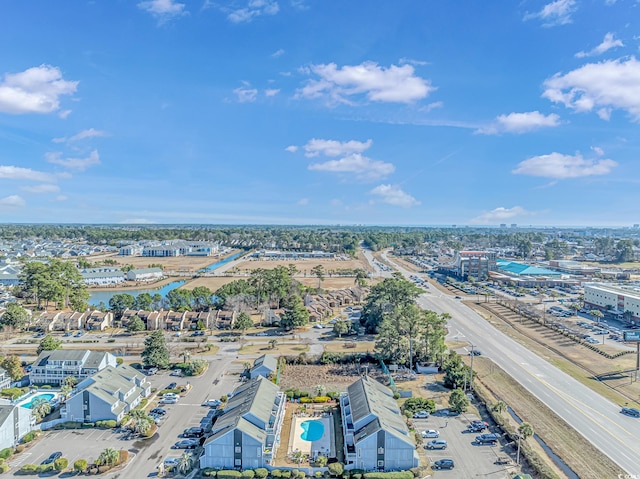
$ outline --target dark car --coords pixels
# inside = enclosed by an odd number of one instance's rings
[[[467,426],[467,432],[482,432],[488,427],[482,423],[472,423]]]
[[[189,428],[184,430],[183,435],[183,437],[188,438],[198,438],[204,435],[204,429],[200,427],[191,427]]]
[[[436,461],[435,461],[433,465],[433,469],[439,470],[444,469],[449,469],[449,470],[454,468],[454,461],[451,459],[441,459]]]
[[[629,416],[637,418],[640,417],[640,410],[633,408],[623,407],[621,411],[621,413]]]
[[[175,389],[177,387],[177,383],[175,382],[173,382],[169,384],[168,389]]]
[[[173,447],[175,449],[192,449],[196,448],[199,444],[199,442],[191,439],[187,439],[176,442]]]
[[[496,434],[491,433],[489,434],[484,434],[477,436],[476,435],[475,442],[478,444],[489,444],[493,445],[497,443],[500,437]]]
[[[43,465],[55,463],[53,462],[63,456],[61,452],[54,452],[46,459],[42,462]]]
[[[167,412],[165,409],[161,408],[155,408],[150,411],[150,414],[154,414],[159,416],[163,416],[167,414]]]
[[[481,351],[477,350],[478,349],[474,349],[469,352],[469,355],[474,356],[478,356],[482,355]]]

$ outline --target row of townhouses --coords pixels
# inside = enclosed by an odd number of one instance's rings
[[[84,280],[87,285],[96,286],[101,286],[117,284],[127,281],[143,282],[156,280],[164,278],[164,274],[162,268],[146,268],[134,269],[124,272],[118,268],[93,268],[91,269],[80,270]]]
[[[147,330],[168,330],[172,331],[189,330],[197,330],[200,322],[207,329],[229,329],[233,327],[237,314],[235,311],[220,310],[212,310],[201,312],[185,311],[187,312],[178,312],[169,310],[153,311],[149,311],[128,309],[123,312],[121,322],[123,327],[127,327],[129,323],[134,316],[138,316],[143,322]]]
[[[54,311],[42,312],[35,320],[35,326],[37,330],[48,332],[54,331],[83,330],[103,330],[112,326],[114,318],[113,313],[94,310],[95,311],[78,312]]]

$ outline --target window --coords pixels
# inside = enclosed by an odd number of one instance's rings
[[[236,466],[241,466],[241,459],[235,459],[234,464]]]
[[[384,447],[379,447],[377,451],[378,454],[384,454]]]
[[[361,457],[361,450],[362,449],[358,448],[358,452],[357,453],[358,457]]]
[[[234,452],[237,454],[242,452],[242,448],[240,446],[236,446]]]
[[[378,462],[377,460],[377,464],[379,468],[385,467],[384,466],[384,462],[383,460],[379,460]]]

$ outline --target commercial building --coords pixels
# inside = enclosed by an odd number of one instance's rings
[[[235,390],[233,396],[226,404],[222,414],[217,418],[212,427],[212,434],[204,444],[204,452],[200,459],[200,468],[207,467],[225,469],[252,469],[269,466],[272,462],[280,442],[280,433],[285,411],[286,397],[275,384],[261,376],[249,381]]]
[[[408,470],[418,466],[419,462],[414,439],[407,426],[406,421],[390,389],[370,377],[365,376],[348,387],[346,393],[341,394],[340,399],[342,424],[344,436],[345,468],[356,469],[386,471]]]
[[[600,274],[601,268],[588,265],[576,261],[568,260],[550,260],[548,263],[550,269],[558,271],[563,273],[590,277],[599,272]]]
[[[92,269],[90,270],[83,270],[81,274],[84,280],[85,284],[93,286],[102,286],[123,283],[125,280],[125,275],[120,269]]]
[[[61,411],[61,416],[69,421],[93,422],[101,420],[114,420],[119,422],[128,412],[136,408],[144,398],[151,393],[151,385],[147,380],[146,376],[130,366],[124,364],[119,366],[110,365],[79,383]]]
[[[441,265],[439,269],[446,274],[451,274],[464,279],[473,278],[477,280],[483,280],[487,278],[490,272],[496,270],[496,253],[487,251],[456,251],[452,263]]]
[[[32,366],[32,370],[29,374],[30,383],[35,384],[45,384],[60,385],[67,377],[71,376],[80,381],[109,366],[114,366],[117,364],[115,356],[110,353],[101,351],[79,350],[60,350],[50,351],[42,351]]]
[[[586,283],[584,286],[584,304],[587,309],[598,309],[602,311],[619,317],[632,324],[640,324],[640,288],[628,286],[620,286],[611,284],[599,283]]]

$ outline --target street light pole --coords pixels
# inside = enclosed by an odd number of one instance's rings
[[[518,440],[517,457],[517,462],[516,460],[517,465],[519,465],[520,453],[521,436],[519,434],[518,436]]]
[[[471,352],[470,371],[469,388],[472,393],[473,391],[473,363],[475,354],[474,353],[474,345],[470,343],[471,345]]]

